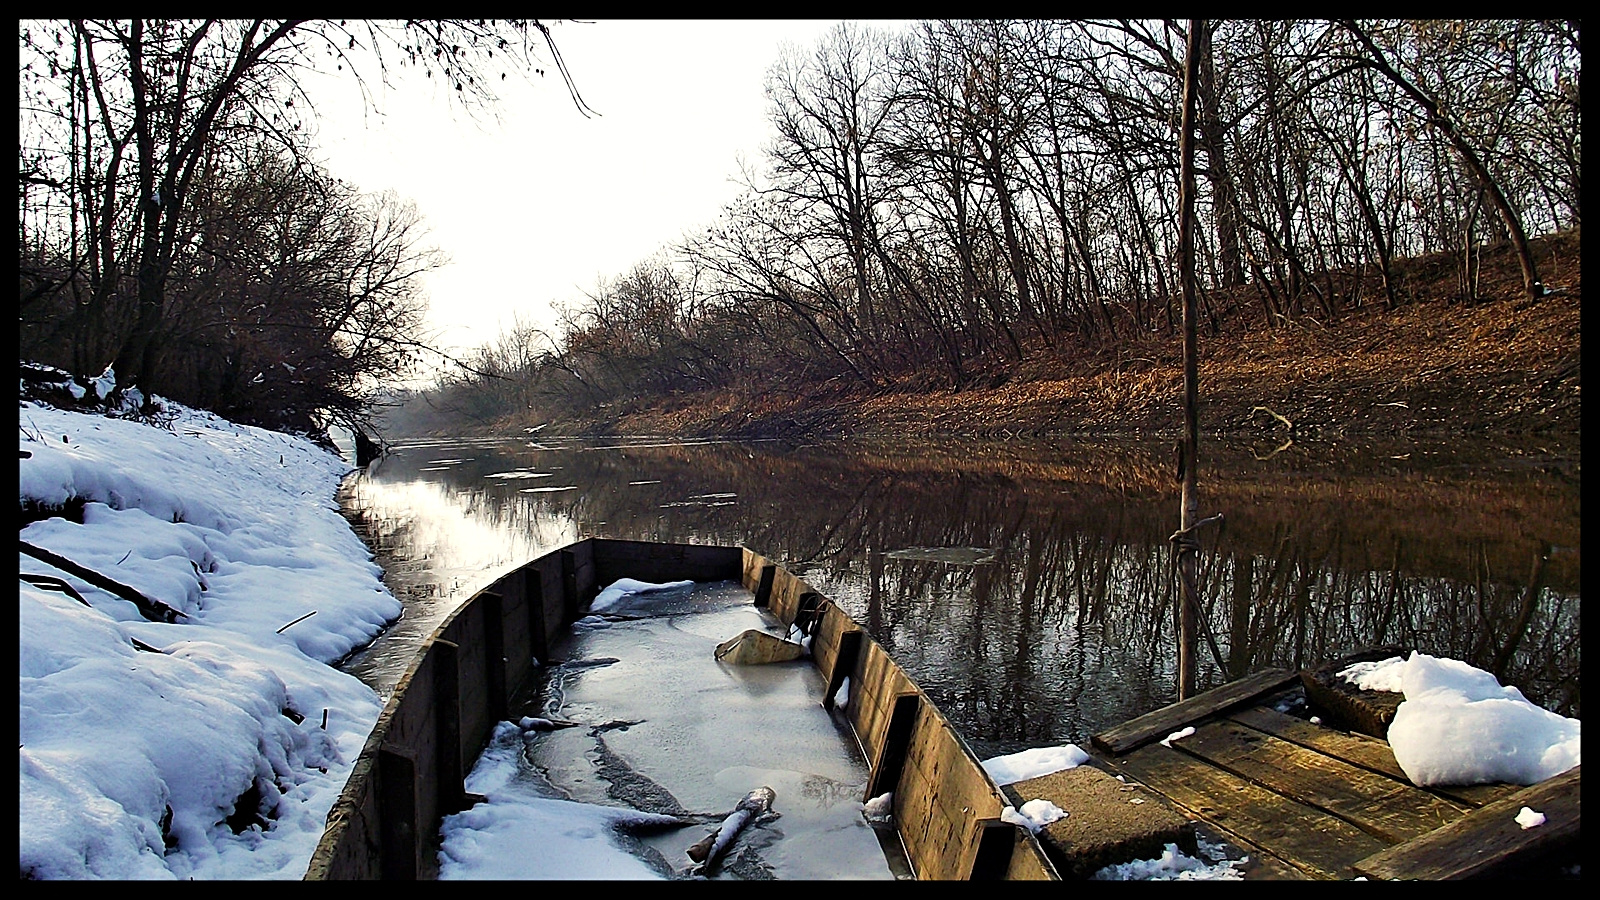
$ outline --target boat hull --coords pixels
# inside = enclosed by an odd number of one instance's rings
[[[429,879],[438,875],[439,821],[477,800],[463,789],[465,775],[522,688],[603,586],[623,577],[652,582],[738,580],[784,625],[796,625],[812,636],[810,661],[828,682],[823,705],[832,708],[848,678],[848,701],[839,712],[852,728],[871,772],[864,800],[893,792],[892,817],[912,872],[920,879],[1054,879],[1057,875],[1031,832],[999,820],[1007,800],[948,721],[903,669],[845,611],[783,567],[745,548],[625,541],[590,538],[548,553],[510,572],[463,603],[426,640],[387,703],[327,821],[327,828],[306,872],[306,879]]]

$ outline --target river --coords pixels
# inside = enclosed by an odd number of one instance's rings
[[[424,636],[462,600],[528,559],[585,536],[743,545],[780,562],[840,604],[907,668],[982,758],[1036,746],[1087,742],[1091,734],[1176,699],[1173,551],[1180,502],[1169,443],[1122,440],[859,440],[822,443],[544,439],[534,434],[514,440],[407,441],[346,483],[340,499],[407,609],[399,623],[345,666],[387,696]],[[1200,513],[1224,518],[1200,534],[1205,633],[1198,659],[1202,689],[1268,666],[1302,668],[1366,646],[1393,644],[1471,662],[1562,715],[1580,717],[1580,457],[1577,441],[1271,445],[1216,439],[1202,443]]]

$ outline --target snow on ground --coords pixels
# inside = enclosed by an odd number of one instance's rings
[[[184,614],[173,623],[147,621],[134,604],[23,552],[19,574],[60,578],[85,600],[19,580],[19,833],[21,875],[36,878],[300,878],[322,833],[325,819],[382,707],[372,689],[329,665],[375,636],[401,610],[365,547],[338,511],[334,494],[349,465],[307,439],[248,427],[168,403],[166,427],[24,403],[19,407],[20,501],[53,506],[84,500],[81,524],[58,517],[34,522],[21,530],[21,540],[138,590]]]

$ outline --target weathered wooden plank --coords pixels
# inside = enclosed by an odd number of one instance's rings
[[[1241,860],[1232,867],[1244,880],[1259,881],[1310,880],[1311,874],[1280,859],[1272,853],[1231,833],[1224,835],[1204,821],[1196,823],[1195,829],[1197,840],[1203,840],[1201,846],[1204,851],[1205,843],[1222,844],[1222,849],[1230,859]]]
[[[826,678],[833,672],[839,651],[843,633],[855,625],[845,612],[826,600],[819,610],[816,627],[812,634],[811,649],[810,654],[814,665]]]
[[[415,880],[419,875],[417,788],[417,775],[414,760],[402,753],[383,747],[378,754],[378,767],[380,790],[380,838],[381,876],[387,880]]]
[[[504,597],[500,593],[486,590],[479,593],[477,602],[483,609],[483,617],[485,714],[491,721],[498,721],[505,716],[509,691],[507,683],[505,639]],[[485,731],[493,731],[492,723]]]
[[[1016,837],[1017,842],[1008,861],[1007,868],[1003,876],[1005,880],[1017,881],[1024,880],[1039,880],[1052,881],[1059,880],[1059,876],[1045,854],[1037,839],[1025,829],[1018,829]]]
[[[1354,870],[1370,878],[1408,880],[1448,880],[1489,877],[1578,842],[1580,831],[1580,767],[1576,768],[1480,808],[1448,826],[1357,861]],[[1523,806],[1545,815],[1545,823],[1525,830],[1514,819]]]
[[[1398,779],[1407,780],[1387,742],[1366,735],[1329,728],[1262,706],[1253,706],[1230,713],[1227,718],[1291,742]],[[1519,785],[1485,784],[1466,786],[1439,786],[1424,788],[1428,792],[1475,809],[1522,789]]]
[[[741,578],[744,553],[739,547],[592,538],[592,557],[599,587],[624,577],[651,582],[686,579],[701,581],[737,580]]]
[[[433,778],[437,791],[436,805],[443,815],[455,814],[465,808],[463,802],[464,780],[467,768],[463,753],[462,708],[460,693],[459,662],[459,646],[452,642],[440,639],[433,641],[431,654],[434,658],[436,721],[437,732],[434,757],[437,768]]]
[[[1323,719],[1336,727],[1386,740],[1388,728],[1404,698],[1403,693],[1359,688],[1339,675],[1354,663],[1368,663],[1398,657],[1403,659],[1411,654],[1411,648],[1398,645],[1386,645],[1357,651],[1300,672],[1308,706],[1318,712]]]
[[[568,624],[579,618],[579,610],[582,603],[577,577],[577,561],[575,551],[569,547],[559,551],[562,606],[562,624]]]
[[[894,709],[899,697],[907,693],[920,694],[917,687],[880,644],[868,637],[864,637],[858,666],[859,678],[852,678],[845,712],[868,760],[877,760],[882,753]]]
[[[769,600],[776,571],[776,566],[772,564],[766,564],[761,566],[754,590],[754,598],[753,605],[759,608],[764,608],[768,606]]]
[[[865,631],[859,628],[853,628],[840,634],[837,646],[837,651],[830,667],[823,670],[819,662],[818,669],[828,672],[828,681],[822,702],[824,707],[830,710],[834,708],[837,694],[846,679],[859,668]],[[853,620],[849,620],[850,625],[854,624]]]
[[[1223,718],[1200,726],[1194,734],[1173,743],[1174,747],[1299,802],[1329,812],[1390,844],[1413,839],[1459,819],[1467,810],[1399,780],[1302,747]]]
[[[1275,856],[1316,878],[1340,880],[1353,877],[1352,864],[1383,849],[1387,844],[1337,817],[1291,800],[1174,749],[1152,743],[1108,762],[1110,766],[1152,789],[1217,830],[1259,847],[1270,848]]]
[[[1091,737],[1093,747],[1109,754],[1120,754],[1146,743],[1163,738],[1189,724],[1275,692],[1298,682],[1298,675],[1275,668],[1262,671],[1179,702],[1153,711]]]
[[[768,608],[784,624],[792,624],[800,610],[801,597],[814,591],[809,585],[786,569],[781,567],[775,570],[773,584],[769,593]]]
[[[532,666],[543,665],[548,659],[550,636],[549,614],[546,606],[543,575],[537,567],[530,564],[518,571],[522,579],[528,619],[528,649],[530,657],[530,675]]]
[[[971,871],[981,833],[974,825],[977,820],[998,818],[1005,802],[946,720],[931,703],[922,703],[913,730],[903,770],[895,790],[894,810],[909,858],[920,880],[966,879]]]
[[[977,848],[971,869],[967,876],[969,881],[995,881],[1004,879],[1010,869],[1013,857],[1021,841],[1020,833],[1026,830],[1016,825],[995,819],[976,823],[978,829]]]

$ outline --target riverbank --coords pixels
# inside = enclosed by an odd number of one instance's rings
[[[1535,241],[1542,276],[1553,294],[1532,302],[1519,297],[1517,267],[1504,250],[1485,252],[1475,302],[1456,301],[1456,267],[1448,257],[1403,262],[1407,303],[1392,312],[1374,301],[1329,323],[1310,315],[1267,329],[1257,320],[1225,320],[1220,333],[1200,335],[1200,425],[1203,432],[1301,440],[1478,435],[1577,435],[1581,432],[1581,239],[1577,231]],[[982,374],[966,390],[928,389],[913,379],[871,391],[836,380],[822,383],[646,398],[586,419],[548,422],[549,433],[808,438],[873,435],[1159,435],[1176,437],[1182,426],[1182,338],[1154,333],[1120,341],[1115,348],[1087,351],[1058,346],[1020,364]],[[545,422],[501,422],[501,433]],[[1241,309],[1260,304],[1241,298]]]
[[[383,705],[370,689],[337,668],[337,661],[376,635],[401,612],[370,556],[332,500],[349,464],[307,438],[254,428],[156,399],[156,417],[139,418],[128,410],[67,411],[30,398],[25,390],[19,412],[21,535],[19,634],[19,862],[21,879],[294,879],[303,875],[329,811]]]
[[[155,397],[152,415],[96,406],[68,385],[66,373],[34,366],[20,402],[21,582],[19,588],[19,867],[21,880],[290,880],[304,877],[333,808],[383,708],[385,700],[342,666],[351,653],[394,625],[402,610],[381,569],[334,502],[350,463],[313,439],[239,424]],[[540,840],[520,843],[518,860],[550,879],[627,877],[640,866],[612,826],[620,814],[606,806],[551,800],[523,818]],[[458,824],[458,846],[482,846],[507,818]],[[456,860],[457,876],[482,880],[500,872],[493,860]],[[72,402],[71,411],[40,398]]]

